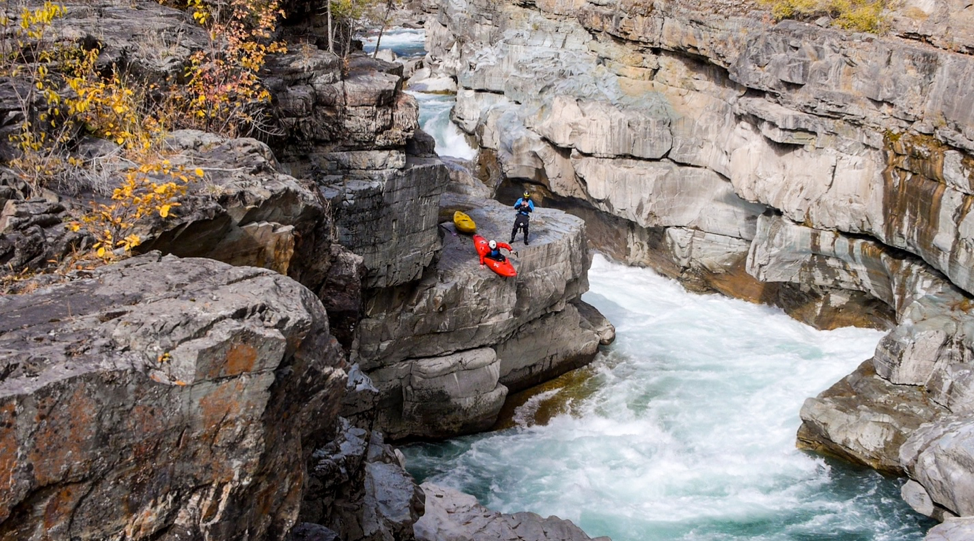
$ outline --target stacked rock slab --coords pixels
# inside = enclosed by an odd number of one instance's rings
[[[215,261],[148,254],[28,295],[0,298],[3,316],[0,320],[0,476],[0,537],[12,539],[86,538],[189,539],[282,538],[296,521],[307,459],[332,433],[327,420],[337,418],[346,379],[340,348],[329,334],[325,310],[313,293],[295,282],[271,271],[249,267],[232,267]]]
[[[480,266],[471,238],[454,232],[451,224],[439,228],[444,239],[437,260],[417,281],[373,292],[367,303],[351,356],[369,376],[381,393],[378,426],[391,437],[440,437],[486,429],[494,423],[510,387],[519,389],[592,361],[600,340],[592,326],[584,323],[574,305],[587,287],[587,270],[590,264],[582,221],[559,211],[538,208],[533,219],[531,245],[515,244],[517,255],[512,256],[519,276],[507,280]],[[505,241],[509,235],[514,211],[494,201],[449,194],[444,197],[444,208],[464,210],[477,222],[479,234]]]
[[[776,23],[749,4],[686,1],[658,2],[559,0],[531,3],[455,0],[444,2],[426,26],[433,70],[458,79],[456,120],[465,131],[478,137],[486,160],[507,178],[535,183],[588,220],[592,241],[626,262],[651,265],[695,285],[757,300],[778,302],[803,319],[826,326],[853,323],[892,329],[869,362],[804,408],[801,443],[913,478],[938,510],[969,515],[963,500],[974,484],[974,469],[963,451],[972,402],[969,392],[974,321],[968,314],[972,292],[970,207],[974,191],[974,67],[970,39],[953,33],[970,25],[970,16],[947,1],[909,2],[891,14],[892,30],[888,37],[857,34],[791,21]]]

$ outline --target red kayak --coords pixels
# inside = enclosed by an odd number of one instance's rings
[[[488,240],[480,235],[473,235],[473,241],[478,254],[481,256],[483,263],[496,273],[505,277],[514,277],[517,273],[509,258],[505,257],[500,261],[486,256],[491,251],[488,245]],[[505,248],[509,251],[513,250],[507,243],[498,243],[498,248]]]

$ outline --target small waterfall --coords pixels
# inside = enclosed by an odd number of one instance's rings
[[[434,138],[436,143],[435,150],[438,156],[471,160],[476,159],[477,149],[470,146],[461,130],[451,121],[450,114],[456,102],[455,95],[449,94],[407,91],[418,100],[420,108],[419,122],[422,129]],[[425,55],[425,31],[414,29],[391,29],[384,32],[379,43],[380,50],[390,49],[400,59],[417,59]],[[364,50],[370,53],[374,51],[378,37],[377,32],[372,32],[362,37]]]
[[[408,92],[418,100],[420,108],[419,122],[423,130],[434,138],[436,142],[435,152],[442,157],[452,157],[467,160],[474,160],[478,151],[470,146],[461,130],[451,121],[450,114],[454,106],[456,99],[454,95],[426,93],[422,92]]]

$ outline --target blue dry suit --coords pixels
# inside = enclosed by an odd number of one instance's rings
[[[529,221],[529,215],[534,209],[534,202],[529,198],[519,198],[514,205],[516,212],[516,217],[512,233],[510,242],[514,242],[517,233],[519,229],[523,229],[524,233],[524,243],[528,245]]]

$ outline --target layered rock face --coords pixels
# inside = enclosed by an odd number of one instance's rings
[[[371,293],[352,349],[352,358],[369,374],[380,392],[379,426],[395,439],[409,436],[442,437],[489,428],[495,421],[510,387],[517,390],[592,361],[601,338],[575,307],[587,286],[586,272],[590,264],[582,221],[559,211],[538,208],[532,221],[532,244],[517,244],[514,259],[519,276],[507,280],[480,266],[470,237],[453,232],[452,223],[439,229],[443,237],[438,259],[417,281]],[[449,194],[442,200],[447,216],[461,207],[476,221],[480,234],[503,241],[509,236],[514,211],[494,201]]]
[[[7,539],[93,538],[183,539],[282,538],[296,520],[304,484],[305,460],[332,435],[328,420],[337,417],[346,380],[340,348],[329,334],[325,310],[312,292],[277,273],[249,267],[232,267],[215,261],[148,254],[30,295],[1,298],[0,361],[0,476],[0,537]]]
[[[969,84],[974,68],[968,41],[953,32],[969,25],[968,17],[945,2],[910,3],[894,14],[891,36],[861,35],[790,21],[775,24],[752,5],[685,1],[549,1],[530,3],[461,0],[441,3],[436,18],[426,24],[434,68],[458,81],[457,123],[481,142],[485,179],[493,168],[507,179],[536,184],[559,204],[586,218],[592,242],[621,260],[651,266],[698,287],[781,305],[797,317],[825,327],[852,323],[892,329],[870,362],[804,407],[801,443],[914,478],[932,504],[954,514],[970,514],[962,502],[974,479],[961,434],[969,423],[970,319],[970,202],[974,177],[974,92]]]

